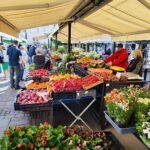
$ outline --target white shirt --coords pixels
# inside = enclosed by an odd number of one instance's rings
[[[3,52],[3,61],[5,62],[9,62],[9,57],[8,59],[7,51],[5,50],[3,50],[2,54]]]

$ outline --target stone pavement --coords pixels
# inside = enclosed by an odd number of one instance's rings
[[[29,124],[29,115],[30,114],[19,111],[14,111],[13,103],[16,93],[17,95],[17,90],[13,89],[10,88],[9,84],[9,80],[5,81],[5,79],[4,81],[2,76],[0,79],[0,138],[1,136],[2,135],[4,130],[8,128],[9,128],[9,126],[21,125],[25,125]]]

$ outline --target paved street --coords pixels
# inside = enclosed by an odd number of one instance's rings
[[[20,125],[25,125],[29,124],[29,114],[19,111],[14,111],[13,103],[15,95],[16,95],[17,91],[15,89],[11,89],[9,85],[9,80],[3,80],[3,77],[1,77],[0,80],[0,137],[3,133],[4,129],[8,128],[9,126]]]

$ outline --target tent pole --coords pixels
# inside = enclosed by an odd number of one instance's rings
[[[116,44],[116,42],[114,42],[113,45],[113,54],[115,52]]]
[[[71,22],[68,22],[68,53],[71,53]]]
[[[0,39],[1,39],[1,43],[3,43],[3,36],[1,36]]]
[[[57,33],[59,32],[56,32],[55,37],[55,50],[59,49],[58,48],[57,37]]]
[[[50,48],[50,39],[48,37],[48,48]]]

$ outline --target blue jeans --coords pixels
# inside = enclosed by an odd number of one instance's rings
[[[32,64],[32,57],[29,56],[28,59],[29,64]]]
[[[23,80],[24,70],[25,69],[20,69],[20,80]]]
[[[19,87],[20,75],[20,65],[16,66],[10,66],[10,78],[11,88],[15,88],[13,87],[18,88]],[[14,73],[16,75],[16,79],[14,81]]]

